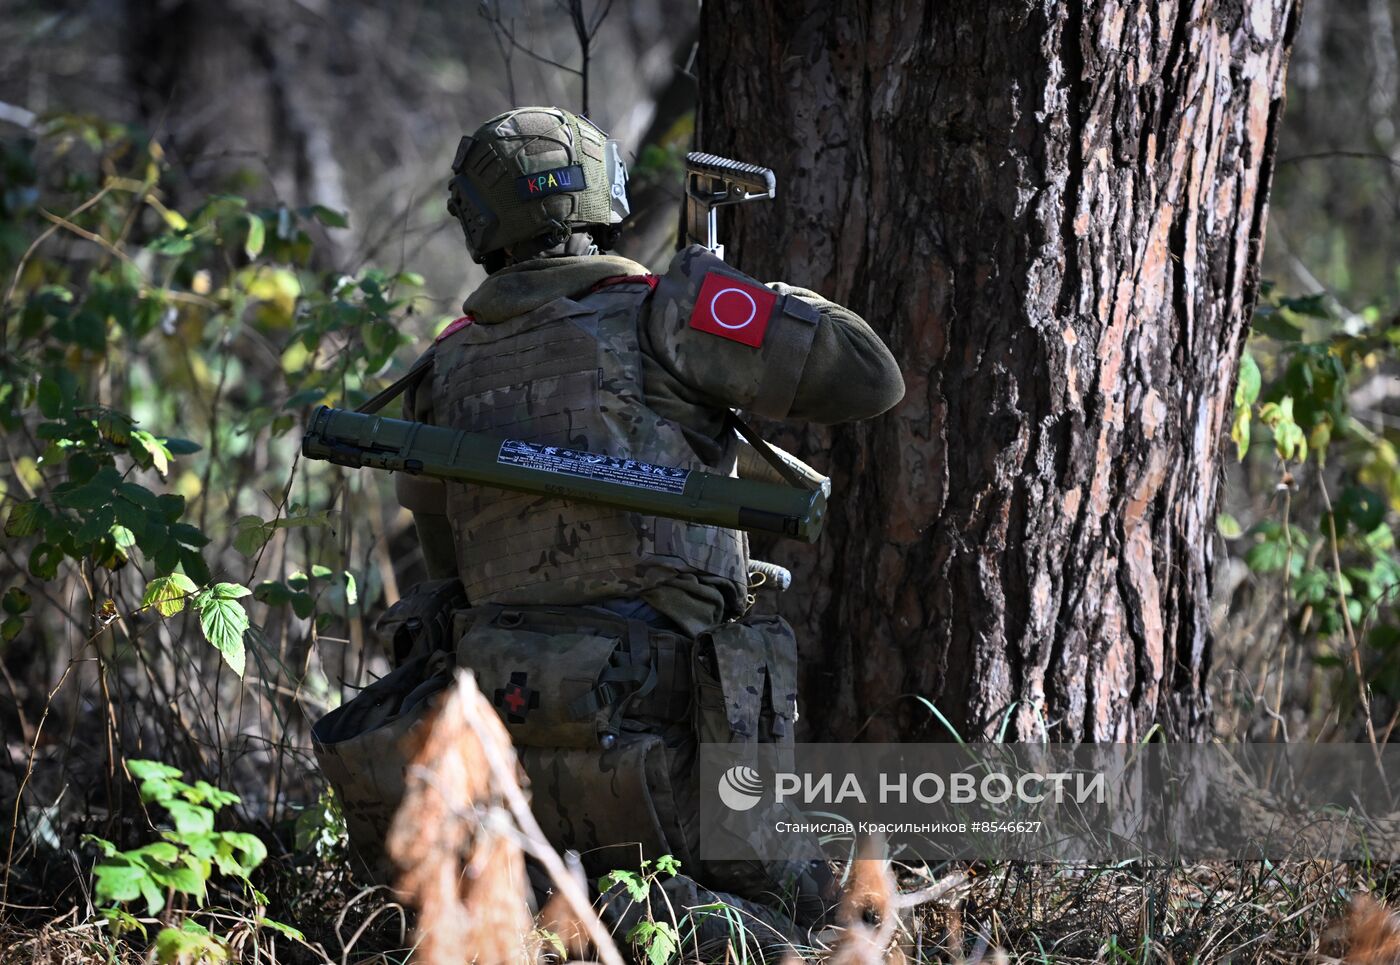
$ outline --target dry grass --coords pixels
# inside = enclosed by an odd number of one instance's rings
[[[805,950],[804,960],[834,963],[900,962],[921,963],[1177,963],[1252,962],[1275,963],[1400,963],[1400,925],[1391,911],[1400,899],[1400,884],[1388,878],[1388,869],[1324,863],[1195,865],[1183,868],[1076,868],[1022,865],[982,868],[939,900],[904,910],[899,896],[925,889],[930,875],[895,865],[896,892],[885,891],[887,878],[879,861],[854,870],[841,918],[850,927],[833,932],[824,948]],[[412,943],[404,937],[413,920],[385,889],[365,890],[337,868],[300,866],[270,862],[261,883],[273,900],[269,914],[306,930],[308,947],[284,941],[254,950],[246,944],[242,961],[281,965],[386,965],[407,961]],[[125,965],[148,961],[140,945],[105,941],[105,926],[84,921],[79,905],[59,916],[22,895],[26,909],[8,908],[0,919],[0,965],[71,965],[108,962]],[[500,910],[518,928],[524,903],[519,892],[478,892],[481,901],[516,904]],[[551,905],[538,919],[563,935],[575,918],[565,906]],[[582,959],[586,938],[581,923],[568,956]],[[889,941],[880,941],[880,924],[896,922]],[[461,949],[456,948],[453,962],[470,962]],[[480,908],[469,910],[472,920],[485,920]]]

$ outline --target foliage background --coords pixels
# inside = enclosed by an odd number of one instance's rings
[[[3,902],[91,908],[92,833],[126,848],[151,834],[127,761],[154,758],[236,793],[219,821],[259,834],[282,870],[315,861],[335,818],[316,781],[306,727],[389,666],[370,630],[375,615],[422,575],[409,524],[385,478],[297,460],[301,420],[314,404],[356,403],[402,369],[480,279],[443,207],[445,173],[459,135],[510,103],[582,104],[581,43],[567,6],[535,0],[402,4],[191,0],[46,4],[8,0],[0,17],[0,379],[3,624],[0,629],[0,847],[5,848]],[[1265,254],[1267,289],[1242,380],[1234,443],[1246,453],[1225,481],[1214,696],[1222,735],[1386,741],[1400,713],[1400,562],[1392,529],[1400,512],[1400,236],[1400,85],[1393,2],[1312,0],[1296,45]],[[693,130],[695,6],[675,0],[583,7],[591,116],[633,150],[635,224],[621,251],[657,267],[672,247],[680,193],[677,160]]]

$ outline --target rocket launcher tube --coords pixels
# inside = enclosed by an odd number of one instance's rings
[[[822,529],[827,499],[825,489],[804,490],[796,487],[665,466],[562,447],[549,446],[322,406],[313,413],[302,443],[303,456],[353,468],[369,467],[602,505],[611,508],[717,526],[770,533],[814,543]]]

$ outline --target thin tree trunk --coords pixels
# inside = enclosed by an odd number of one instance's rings
[[[781,182],[776,204],[744,208],[725,237],[740,267],[761,277],[808,285],[860,311],[887,339],[902,363],[909,392],[895,412],[868,424],[782,438],[832,470],[839,505],[817,550],[775,549],[801,580],[782,605],[804,641],[804,706],[812,736],[888,738],[948,735],[914,695],[930,700],[965,738],[1136,740],[1158,722],[1175,738],[1209,733],[1210,594],[1215,510],[1235,376],[1253,302],[1286,61],[1299,12],[1293,0],[994,3],[826,0],[706,0],[701,17],[701,148],[776,168]]]

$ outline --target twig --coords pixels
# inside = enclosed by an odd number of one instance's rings
[[[1362,668],[1359,645],[1350,617],[1339,554],[1334,511],[1320,465],[1317,472],[1320,493],[1323,499],[1329,530],[1330,550],[1334,573],[1334,584],[1340,607],[1346,638],[1350,647],[1353,669],[1357,678],[1358,693],[1364,716],[1366,733],[1380,774],[1384,777],[1384,770],[1374,725],[1368,687]]]
[[[587,931],[601,961],[606,965],[623,965],[622,959],[611,939],[599,920],[587,896],[557,853],[548,843],[519,787],[512,760],[509,765],[501,759],[491,735],[481,735],[476,718],[466,715],[490,767],[493,785],[501,793],[516,824],[533,845],[530,850],[543,865],[559,888],[559,892]],[[458,671],[457,686],[477,689],[474,680],[464,671]]]
[[[16,792],[2,889],[0,887],[0,905],[7,905],[14,849],[17,836],[20,810],[24,792],[32,775],[39,741],[54,698],[65,682],[74,665],[74,661],[70,660],[60,679],[48,695],[43,713],[36,727],[34,738],[30,746],[30,751],[25,774]]]
[[[932,884],[915,891],[896,895],[893,904],[896,909],[906,909],[929,903],[938,901],[967,884],[970,879],[966,873],[958,872],[947,876]]]
[[[1326,151],[1305,153],[1280,159],[1277,163],[1281,165],[1313,160],[1342,158],[1380,161],[1400,169],[1400,160],[1382,152],[1351,150],[1332,150]]]
[[[13,276],[4,296],[0,303],[0,350],[3,350],[7,340],[8,328],[7,316],[4,310],[8,305],[17,287],[29,260],[40,245],[59,230],[60,224],[54,224],[43,232],[32,242],[18,262]],[[69,213],[68,219],[75,217],[101,200],[112,189],[109,184]]]

